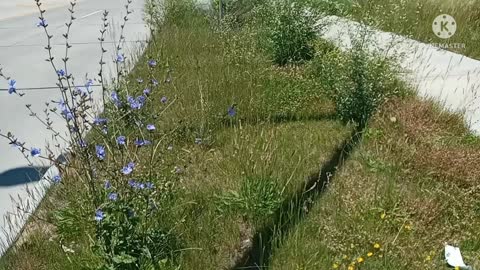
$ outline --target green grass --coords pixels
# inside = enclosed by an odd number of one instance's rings
[[[397,100],[386,105],[374,118],[367,129],[362,143],[338,174],[324,196],[316,204],[305,221],[290,234],[286,236],[274,254],[270,269],[333,269],[336,263],[343,270],[356,261],[354,269],[446,269],[443,257],[443,246],[445,242],[459,246],[467,263],[475,267],[480,266],[480,235],[477,229],[480,224],[480,216],[478,212],[478,176],[480,172],[472,164],[479,156],[480,143],[471,141],[465,142],[463,138],[472,138],[460,117],[443,111],[431,103],[410,98],[403,101]],[[356,260],[360,257],[365,260],[361,264]],[[375,243],[380,244],[380,248],[374,248]]]
[[[424,0],[420,1],[412,0],[349,0],[341,1],[319,0],[307,0],[315,7],[330,14],[346,16],[358,21],[374,26],[382,30],[401,34],[423,42],[437,44],[451,43],[449,44],[457,43],[464,44],[466,48],[452,48],[451,50],[473,58],[480,59],[480,50],[477,45],[480,38],[480,25],[478,18],[480,15],[480,1],[476,0],[464,1],[460,2],[451,0]],[[435,18],[442,14],[448,14],[454,17],[458,25],[456,34],[448,40],[438,38],[432,31],[432,24]]]

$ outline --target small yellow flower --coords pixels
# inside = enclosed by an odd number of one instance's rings
[[[375,249],[380,249],[380,247],[381,247],[379,243],[375,243],[374,246]]]
[[[359,257],[358,259],[357,257],[357,262],[360,263],[364,262],[364,258],[363,257]]]
[[[339,268],[339,264],[335,263],[334,263],[332,268],[334,269],[338,269]]]
[[[349,267],[348,265],[348,270],[353,270],[356,268],[354,266],[350,265]]]
[[[380,215],[381,219],[385,219],[386,215],[386,213],[384,212]]]
[[[407,224],[403,227],[407,230],[410,231],[412,228],[410,224]]]
[[[372,257],[373,256],[373,252],[368,252],[367,255],[367,257]]]
[[[431,256],[429,255],[428,255],[425,260],[428,261],[430,261],[431,260]]]
[[[454,270],[460,270],[460,267],[459,266],[455,266]]]

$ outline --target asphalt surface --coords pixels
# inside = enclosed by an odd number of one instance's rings
[[[32,109],[42,115],[46,102],[60,100],[60,92],[55,86],[57,78],[50,64],[45,61],[48,52],[44,49],[47,40],[42,28],[37,28],[38,16],[35,12],[35,0],[2,0],[0,8],[0,67],[6,75],[17,81],[18,92],[26,94],[22,97],[8,94],[6,90],[0,90],[0,130],[4,133],[9,131],[30,147],[39,147],[45,154],[45,146],[52,143],[51,133],[37,120],[30,116],[25,106],[30,103]],[[99,69],[99,62],[101,51],[98,40],[103,10],[108,10],[111,27],[108,33],[105,47],[107,48],[106,61],[110,63],[106,74],[112,74],[115,45],[119,37],[121,21],[126,12],[124,6],[127,0],[80,0],[75,8],[75,15],[77,19],[72,26],[69,43],[73,46],[70,50],[69,70],[76,78],[76,83],[84,85],[86,78],[94,79]],[[6,141],[0,138],[0,217],[7,217],[0,220],[0,230],[8,232],[0,234],[0,255],[2,252],[1,243],[8,243],[16,234],[29,214],[13,217],[12,213],[18,214],[18,206],[32,210],[43,194],[46,181],[39,176],[46,172],[53,173],[48,165],[37,161],[34,168],[30,167],[22,155]],[[52,40],[54,55],[58,64],[65,53],[65,41],[62,35],[66,29],[65,23],[69,20],[68,5],[67,0],[46,0],[45,6],[47,10],[45,15],[50,33],[55,36]],[[133,0],[130,9],[134,11],[130,16],[125,31],[127,43],[123,51],[128,59],[133,59],[142,49],[148,36],[148,30],[143,21],[144,0]],[[60,131],[65,132],[64,124],[58,118],[54,127]],[[8,88],[7,82],[0,79],[0,89]],[[100,88],[94,87],[95,97],[100,98]],[[31,197],[36,193],[36,198]]]

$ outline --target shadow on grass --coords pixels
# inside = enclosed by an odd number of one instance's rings
[[[273,221],[262,228],[254,235],[252,248],[242,257],[232,269],[268,269],[271,256],[274,249],[288,234],[295,226],[305,218],[311,208],[324,192],[337,171],[349,157],[355,148],[361,140],[363,127],[354,130],[350,138],[344,141],[336,150],[328,161],[324,163],[320,171],[311,175],[307,180],[306,185],[292,196],[286,199],[282,205],[273,216]]]
[[[20,167],[22,168],[17,168],[6,171],[0,174],[0,187],[11,186],[19,185],[39,181],[47,171],[50,168],[46,167]]]

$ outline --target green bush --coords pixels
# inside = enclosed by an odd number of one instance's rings
[[[376,57],[365,52],[361,46],[355,46],[353,50],[349,52],[343,52],[328,45],[320,55],[320,52],[310,66],[312,74],[319,82],[335,104],[338,117],[343,121],[347,123],[352,122],[362,127],[366,125],[367,121],[377,108],[380,105],[387,99],[393,96],[404,95],[406,89],[398,78],[396,69],[391,63],[389,59]],[[321,45],[325,48],[325,44]]]
[[[286,0],[269,4],[267,8],[270,14],[267,16],[267,29],[266,33],[268,48],[272,56],[274,63],[281,65],[285,65],[289,63],[300,63],[312,59],[315,53],[313,43],[316,38],[316,34],[314,26],[315,22],[314,16],[306,13],[304,7],[296,3]]]

